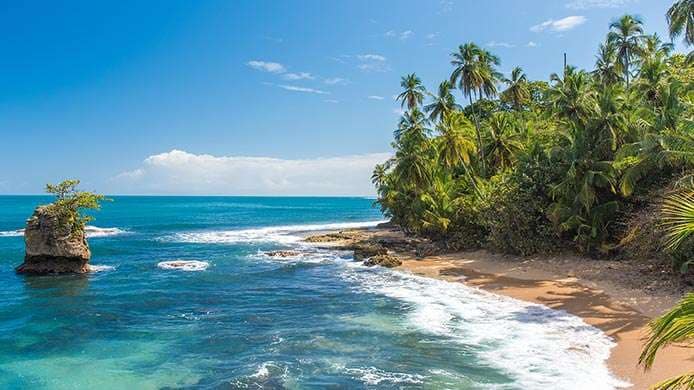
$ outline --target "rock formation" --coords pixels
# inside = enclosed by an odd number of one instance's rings
[[[18,273],[39,274],[84,273],[89,271],[88,263],[92,254],[87,243],[84,231],[74,231],[72,225],[68,223],[61,223],[49,206],[39,206],[28,220],[24,234],[26,253],[24,263],[15,269]]]
[[[375,266],[377,265],[385,267],[390,268],[396,267],[402,265],[402,261],[398,257],[386,254],[384,255],[378,255],[368,258],[362,263],[367,266]]]

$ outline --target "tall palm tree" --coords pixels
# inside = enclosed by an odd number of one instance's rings
[[[495,68],[500,62],[497,57],[471,42],[459,46],[458,51],[451,54],[452,57],[451,64],[455,67],[450,77],[451,84],[458,86],[464,96],[468,97],[471,106],[473,106],[472,95],[476,93],[477,99],[481,99],[485,96],[492,96],[496,95],[496,83],[501,77]],[[479,113],[475,113],[475,123],[478,146],[478,150],[482,171],[486,171],[486,162],[484,157],[480,124]]]
[[[432,121],[437,121],[441,122],[445,116],[450,114],[455,110],[461,110],[461,107],[455,102],[455,98],[451,92],[454,87],[449,80],[445,80],[439,84],[438,95],[434,96],[432,95],[434,101],[423,108],[425,112],[429,113],[429,119]]]
[[[402,77],[401,82],[401,87],[405,90],[397,96],[397,100],[401,101],[401,107],[407,106],[410,111],[419,105],[422,104],[426,91],[420,79],[413,73]]]
[[[620,68],[624,74],[627,88],[629,84],[630,68],[633,59],[639,52],[641,43],[643,36],[643,23],[638,17],[631,15],[624,15],[617,20],[613,21],[610,25],[610,31],[608,34],[608,42],[612,43],[616,48],[618,57],[620,61]]]
[[[503,80],[507,87],[507,89],[502,92],[502,97],[511,102],[516,111],[520,111],[523,107],[530,99],[530,92],[527,77],[521,67],[515,67],[511,73],[511,77]]]
[[[662,347],[676,343],[691,343],[694,339],[694,293],[689,293],[673,308],[662,316],[655,319],[649,324],[651,329],[650,337],[644,347],[639,359],[639,363],[644,365],[648,369],[652,367],[657,353]],[[690,372],[661,382],[651,387],[652,389],[665,390],[686,390],[694,388],[694,372]]]
[[[611,85],[622,81],[622,77],[619,71],[617,52],[614,44],[608,42],[600,44],[599,48],[594,71],[592,73],[595,78],[603,85]]]
[[[669,31],[672,39],[676,38],[684,33],[684,42],[689,46],[694,45],[694,0],[677,0],[669,9],[666,15],[669,26]]]
[[[423,142],[427,137],[430,130],[426,127],[426,119],[423,113],[416,107],[404,113],[394,134],[395,141],[398,143],[405,141],[412,142]]]

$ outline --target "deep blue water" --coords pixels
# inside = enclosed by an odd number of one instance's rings
[[[299,237],[307,231],[383,220],[369,198],[181,197],[117,197],[97,212],[89,242],[93,253],[91,263],[103,270],[86,276],[25,277],[13,273],[23,257],[23,239],[19,231],[35,206],[50,198],[0,196],[0,389],[165,388],[495,388],[575,388],[590,383],[592,389],[611,388],[615,383],[603,365],[611,344],[601,333],[572,316],[454,284],[424,279],[389,270],[363,267],[351,260],[350,253],[319,249],[302,243]],[[210,264],[206,270],[188,272],[159,268],[158,263],[174,259],[197,260]],[[265,256],[262,251],[289,248],[302,252],[296,258],[276,259]]]

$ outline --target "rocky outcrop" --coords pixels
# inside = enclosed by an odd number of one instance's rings
[[[398,257],[386,254],[382,255],[378,255],[368,258],[362,263],[366,266],[376,266],[376,265],[385,267],[390,268],[396,267],[402,265],[402,261]]]
[[[301,253],[297,251],[291,250],[277,250],[273,251],[268,251],[264,253],[266,256],[271,257],[283,258],[292,257],[296,257],[301,255]]]
[[[354,260],[360,261],[375,256],[382,255],[386,255],[388,252],[387,248],[379,244],[366,242],[364,242],[355,244],[352,248],[354,251]]]
[[[84,273],[89,271],[88,262],[92,256],[83,231],[73,231],[71,224],[61,223],[57,217],[48,206],[40,206],[34,212],[32,216],[28,219],[24,235],[26,252],[23,264],[16,268],[17,273],[39,274]]]

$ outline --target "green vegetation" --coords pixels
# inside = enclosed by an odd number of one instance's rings
[[[88,209],[99,210],[101,201],[109,200],[102,195],[77,190],[80,180],[66,180],[56,185],[46,184],[46,192],[55,195],[56,198],[54,202],[48,205],[49,211],[57,216],[59,223],[70,228],[73,234],[83,232],[87,223],[94,219],[93,217],[82,213],[83,210]]]
[[[656,34],[648,35],[640,18],[626,14],[610,24],[605,40],[598,47],[594,69],[589,71],[567,66],[561,74],[551,74],[549,82],[529,80],[521,68],[515,67],[506,79],[499,71],[500,58],[473,43],[462,44],[451,55],[452,74],[438,85],[438,94],[429,94],[415,73],[402,78],[403,91],[397,98],[406,109],[394,133],[395,157],[375,168],[372,179],[378,190],[378,202],[386,215],[407,233],[426,236],[451,249],[491,248],[502,252],[525,255],[569,248],[593,256],[613,256],[623,251],[630,221],[661,202],[659,195],[694,187],[694,88],[694,63],[683,54],[673,54],[673,44],[663,42]],[[658,253],[671,257],[676,268],[685,272],[694,254],[694,235],[680,233],[675,223],[641,225],[658,233]],[[683,35],[685,44],[692,44],[694,1],[677,1],[667,15],[673,36]],[[464,108],[456,103],[455,90],[467,104]],[[684,211],[671,206],[671,212]]]
[[[650,324],[651,332],[650,336],[643,350],[639,359],[640,364],[643,364],[647,369],[651,367],[654,362],[656,354],[660,349],[668,345],[676,343],[691,343],[694,339],[694,293],[691,293],[686,296],[673,308],[662,316],[653,320]],[[662,390],[689,389],[694,388],[694,373],[690,373],[669,379],[654,385],[652,389]]]

